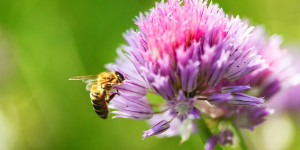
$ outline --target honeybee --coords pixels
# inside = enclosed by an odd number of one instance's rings
[[[106,119],[108,115],[109,111],[107,104],[109,103],[118,92],[112,94],[110,93],[112,89],[113,85],[121,85],[125,79],[125,77],[120,73],[116,71],[115,72],[105,71],[107,72],[103,72],[98,75],[90,75],[78,76],[70,78],[69,80],[82,80],[82,82],[87,83],[86,89],[90,92],[90,96],[93,107],[95,111],[100,118]]]

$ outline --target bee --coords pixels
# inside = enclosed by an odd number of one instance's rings
[[[107,104],[113,99],[116,94],[120,94],[118,93],[118,89],[116,93],[111,94],[111,90],[112,90],[114,85],[121,85],[125,79],[125,77],[120,73],[116,71],[115,72],[108,71],[104,72],[103,72],[98,75],[90,75],[78,76],[70,78],[69,80],[80,80],[85,83],[87,83],[86,90],[90,91],[90,96],[93,107],[95,111],[100,118],[106,119],[108,115],[109,111],[108,106]]]

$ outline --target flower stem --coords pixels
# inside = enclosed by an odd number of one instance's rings
[[[160,111],[159,111],[152,113],[155,114],[160,114],[165,112],[170,108],[165,109]]]
[[[202,119],[198,119],[197,123],[199,135],[203,143],[206,144],[209,139],[209,138],[213,136],[211,131],[208,127],[206,122],[205,121],[204,117],[200,118]],[[219,144],[216,144],[215,148],[214,146],[214,150],[222,150],[222,149]]]
[[[240,147],[244,150],[248,150],[248,148],[243,137],[243,136],[240,131],[235,125],[232,121],[231,124],[236,134],[239,139],[240,143]]]
[[[165,103],[161,103],[159,104],[148,104],[152,107],[158,107],[167,106],[167,104]]]

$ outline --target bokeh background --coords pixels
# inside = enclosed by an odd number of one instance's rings
[[[123,150],[132,149],[146,150],[203,149],[203,144],[197,135],[193,135],[186,143],[179,145],[180,137],[164,138],[152,137],[141,141],[142,131],[149,128],[146,122],[126,119],[109,119],[105,120],[99,119],[93,110],[90,102],[89,95],[85,90],[85,86],[82,82],[68,81],[69,77],[78,75],[95,74],[105,70],[104,65],[113,61],[117,57],[115,49],[125,42],[122,35],[127,29],[135,28],[133,20],[138,13],[146,11],[154,6],[154,0],[39,0],[0,0],[0,150],[46,150],[75,149]],[[256,25],[263,24],[270,35],[276,33],[283,36],[284,41],[283,46],[300,45],[300,0],[212,0],[216,3],[219,3],[226,13],[247,17],[252,24]],[[297,116],[288,114],[280,114],[270,118],[266,123],[248,136],[249,140],[259,149],[300,149],[299,127],[300,122]]]

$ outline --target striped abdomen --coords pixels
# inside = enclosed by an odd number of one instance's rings
[[[94,94],[91,91],[90,95],[92,104],[95,111],[100,118],[106,119],[108,115],[109,111],[105,97],[106,97],[105,91],[102,91],[104,92],[98,95]]]

